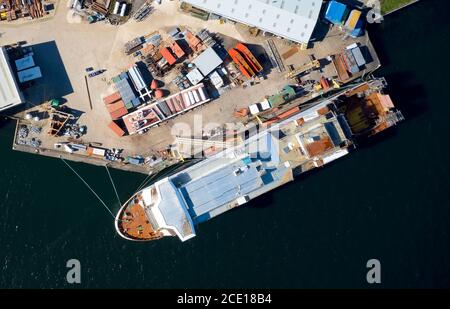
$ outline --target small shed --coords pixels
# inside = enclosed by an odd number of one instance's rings
[[[212,72],[219,66],[224,62],[212,47],[209,47],[195,59],[192,61],[204,76],[208,75]]]
[[[330,1],[326,10],[325,17],[325,19],[334,24],[343,24],[347,13],[347,7],[345,4],[335,1]]]

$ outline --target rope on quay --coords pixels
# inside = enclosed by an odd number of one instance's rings
[[[100,202],[115,220],[115,216],[105,203],[99,196],[91,187],[71,166],[60,156],[59,158],[63,161],[66,165],[86,186],[94,195]]]
[[[151,181],[157,176],[158,176],[158,173],[154,174],[151,173],[151,170],[144,180],[137,188],[135,191],[135,194],[141,190]]]

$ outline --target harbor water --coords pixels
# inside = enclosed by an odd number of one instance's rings
[[[375,75],[386,77],[393,101],[402,110],[406,120],[397,127],[378,136],[352,154],[251,202],[245,207],[231,211],[198,226],[197,237],[185,243],[173,238],[147,243],[128,242],[116,235],[112,218],[95,197],[61,160],[11,151],[11,144],[16,123],[1,121],[0,126],[0,287],[31,288],[245,288],[368,288],[366,262],[371,259],[381,260],[382,287],[390,288],[409,287],[419,288],[450,287],[450,197],[449,193],[450,107],[447,82],[450,69],[450,21],[447,16],[450,5],[447,1],[436,0],[420,2],[388,16],[381,24],[369,26],[370,34],[383,66]],[[119,205],[105,168],[70,162],[115,213]],[[125,201],[144,179],[144,175],[111,170],[121,201]],[[66,280],[66,262],[77,258],[81,264],[81,284],[69,285]]]

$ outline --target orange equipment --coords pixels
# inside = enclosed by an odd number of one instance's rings
[[[251,52],[244,44],[240,43],[239,42],[236,46],[237,50],[241,52],[244,56],[248,63],[251,65],[255,72],[260,72],[264,69],[256,58]]]
[[[228,52],[230,56],[231,56],[233,60],[238,66],[243,75],[247,77],[247,78],[251,78],[256,75],[252,68],[251,68],[247,62],[238,51],[233,48],[231,48]]]

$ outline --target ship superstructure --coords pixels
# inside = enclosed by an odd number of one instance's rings
[[[169,177],[163,179],[135,194],[120,210],[116,219],[116,229],[121,236],[129,240],[142,241],[154,240],[166,236],[178,236],[183,242],[196,236],[195,226],[233,208],[240,206],[255,198],[288,182],[293,181],[295,176],[315,168],[320,167],[348,154],[354,148],[357,137],[370,136],[388,128],[403,119],[401,113],[396,110],[389,96],[383,94],[382,90],[385,85],[382,80],[373,80],[350,88],[330,99],[326,99],[255,134],[242,143],[229,148],[190,167]]]

